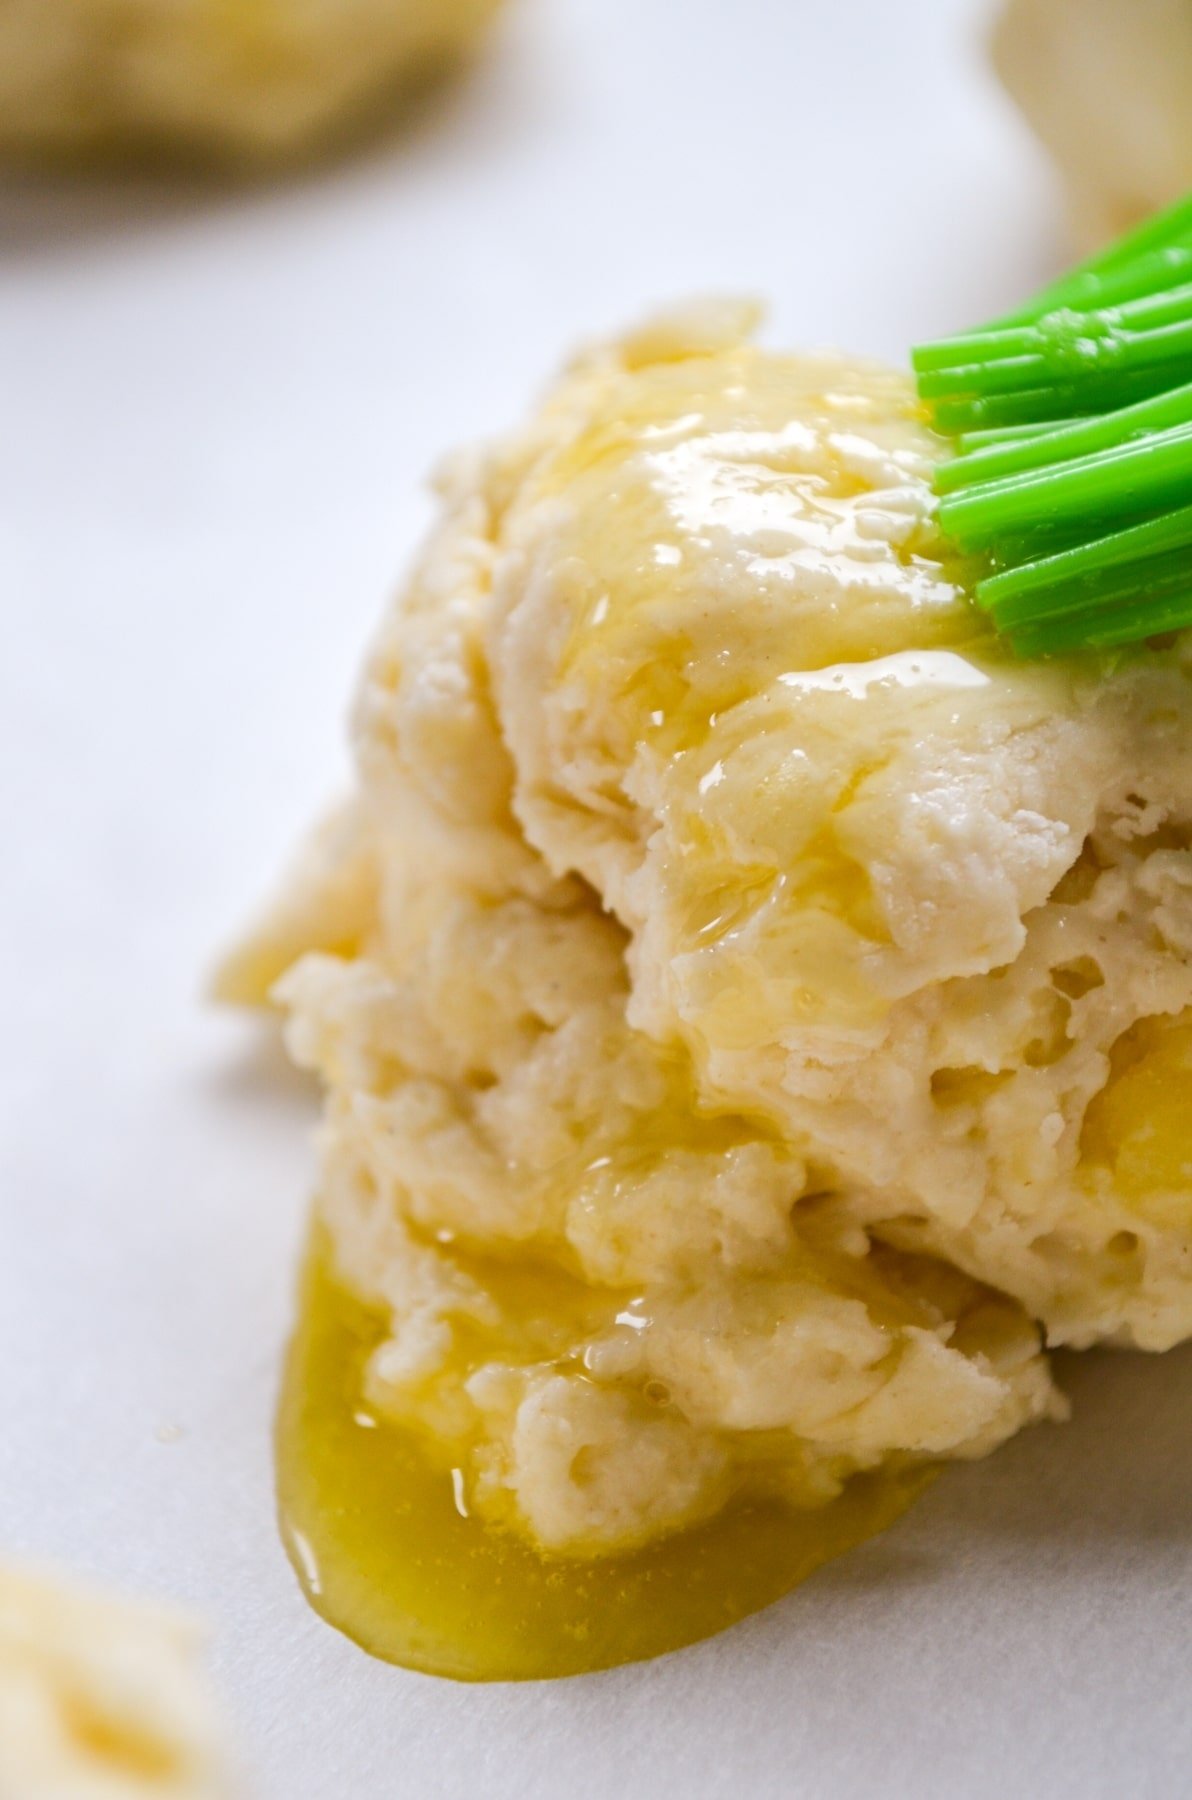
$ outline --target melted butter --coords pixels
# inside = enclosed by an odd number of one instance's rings
[[[890,1472],[855,1479],[837,1501],[811,1512],[760,1500],[733,1505],[712,1521],[635,1552],[584,1560],[547,1558],[508,1533],[467,1515],[460,1474],[435,1462],[423,1439],[360,1410],[364,1363],[382,1334],[380,1323],[334,1283],[323,1255],[315,1251],[304,1276],[300,1322],[288,1356],[277,1428],[278,1491],[283,1540],[306,1594],[319,1614],[375,1656],[407,1667],[464,1680],[511,1680],[564,1676],[649,1658],[710,1636],[778,1599],[826,1562],[894,1522],[930,1478],[924,1470]]]
[[[618,697],[639,734],[671,752],[701,741],[710,716],[757,692],[782,668],[801,669],[966,641],[984,630],[980,616],[964,602],[932,519],[929,470],[947,448],[927,430],[910,384],[892,373],[766,353],[746,345],[723,355],[634,371],[591,421],[540,465],[528,492],[567,503],[569,520],[557,556],[569,571],[562,603],[574,623],[561,674]]]
[[[949,651],[904,651],[858,664],[837,665],[814,671],[791,671],[777,677],[782,686],[798,693],[827,692],[863,701],[875,687],[887,684],[902,689],[966,689],[989,686],[990,676],[966,658]]]
[[[649,793],[644,830],[656,815],[666,826],[650,850],[669,909],[683,1014],[716,1049],[743,1052],[813,1026],[873,1031],[888,1012],[889,904],[876,894],[848,809],[866,778],[940,728],[955,737],[958,721],[988,710],[1002,664],[983,615],[965,599],[966,566],[951,555],[936,529],[929,475],[947,447],[929,431],[911,384],[896,373],[739,347],[730,352],[637,370],[609,387],[607,401],[535,468],[522,502],[549,501],[549,573],[558,616],[568,624],[555,671],[575,766],[603,766],[610,793],[618,771],[633,770],[632,794]],[[862,850],[873,828],[862,820]]]
[[[1139,1022],[1119,1042],[1113,1053],[1110,1082],[1088,1107],[1082,1138],[1082,1153],[1090,1161],[1111,1167],[1116,1193],[1138,1213],[1164,1229],[1187,1230],[1190,1220],[1189,1190],[1192,1186],[1192,1150],[1187,1129],[1187,1095],[1192,1073],[1192,1018],[1185,1014],[1178,1019],[1151,1018]]]

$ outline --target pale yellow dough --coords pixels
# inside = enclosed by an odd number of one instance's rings
[[[99,150],[175,151],[240,159],[284,157],[316,146],[381,101],[400,83],[417,77],[473,44],[500,0],[0,0],[0,150],[53,154]]]
[[[1059,167],[1067,183],[1075,235],[1083,248],[1100,244],[1158,208],[1175,201],[1192,186],[1192,9],[1187,0],[1006,0],[993,39],[994,60],[1006,86]]]
[[[1059,1414],[1035,1320],[1055,1343],[1122,1342],[1160,1350],[1192,1332],[1192,1200],[1180,1098],[1192,1044],[1192,695],[1187,644],[1095,663],[1016,664],[990,637],[936,541],[929,479],[943,446],[923,424],[908,380],[878,367],[754,348],[751,308],[719,304],[670,319],[581,358],[520,434],[452,464],[442,476],[443,518],[375,643],[355,714],[359,793],[308,854],[275,913],[227,966],[225,994],[259,1001],[278,973],[291,1050],[328,1088],[319,1210],[344,1279],[393,1322],[368,1371],[368,1402],[419,1427],[464,1477],[469,1505],[564,1553],[634,1543],[716,1509],[733,1493],[779,1490],[808,1505],[885,1460],[981,1455],[1030,1420]]]
[[[40,1572],[0,1565],[0,1800],[229,1800],[232,1790],[222,1731],[197,1660],[197,1633],[187,1620]]]

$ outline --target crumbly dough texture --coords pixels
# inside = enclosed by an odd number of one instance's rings
[[[1178,200],[1192,185],[1192,9],[1185,0],[1007,0],[994,31],[993,53],[998,72],[1037,135],[1056,160],[1068,188],[1074,231],[1079,243],[1090,248],[1109,239],[1158,208]]]
[[[197,1666],[197,1633],[188,1621],[172,1613],[128,1602],[42,1572],[0,1565],[0,1800],[227,1800],[232,1791],[222,1734],[212,1701]]]
[[[317,146],[386,96],[396,86],[469,46],[494,12],[499,0],[0,0],[0,151],[43,153],[171,150],[240,160],[285,157]]]
[[[355,716],[358,796],[308,853],[278,909],[226,968],[227,997],[259,1001],[306,940],[278,985],[292,1052],[328,1089],[319,1211],[344,1280],[392,1322],[367,1371],[368,1404],[419,1429],[466,1478],[470,1504],[559,1553],[638,1543],[752,1491],[823,1501],[853,1472],[896,1460],[982,1455],[1026,1422],[1062,1412],[1039,1341],[1167,1346],[1192,1332],[1192,1213],[1180,1095],[1192,1054],[1191,714],[1187,642],[1115,659],[1018,664],[990,637],[935,536],[929,476],[944,447],[924,426],[907,379],[880,368],[755,348],[752,308],[724,303],[668,318],[579,359],[520,434],[451,464],[442,476],[443,517],[373,647]]]

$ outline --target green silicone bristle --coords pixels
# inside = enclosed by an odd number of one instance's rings
[[[1192,425],[1192,383],[1108,415],[1097,415],[1059,424],[1049,421],[1034,426],[1010,428],[999,432],[966,434],[958,442],[956,459],[939,467],[936,483],[937,491],[944,496],[976,484],[989,482],[1108,450],[1179,426]]]
[[[1154,215],[1055,282],[1045,287],[1021,307],[994,322],[1000,324],[1018,323],[1067,304],[1081,295],[1081,284],[1091,278],[1104,277],[1155,252],[1192,248],[1192,194],[1164,211]]]
[[[911,354],[920,394],[940,432],[955,439],[956,456],[938,467],[940,527],[966,556],[984,558],[987,574],[976,585],[976,598],[1020,654],[1035,655],[1117,647],[1192,625],[1192,194],[1048,287],[1016,311],[975,330],[920,347]]]
[[[1192,593],[1192,505],[1137,525],[988,576],[977,584],[977,598],[1016,645],[1052,633],[1086,632],[1087,640],[1125,642],[1171,629],[1170,605]]]
[[[1086,520],[1099,525],[1131,520],[1192,501],[1192,424],[1002,478],[976,483],[940,501],[939,520],[946,534],[968,553],[986,552],[996,559],[999,545],[1011,539],[1020,543],[1042,542],[1081,528]]]

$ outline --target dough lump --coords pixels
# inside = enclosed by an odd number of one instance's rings
[[[230,1800],[232,1791],[225,1746],[215,1707],[197,1666],[197,1634],[188,1621],[172,1613],[120,1599],[43,1572],[5,1565],[0,1566],[0,1795],[5,1800]]]
[[[227,997],[283,1004],[292,1054],[327,1086],[318,1215],[343,1280],[388,1321],[366,1377],[368,1403],[417,1429],[465,1477],[470,1505],[560,1553],[639,1543],[755,1491],[814,1505],[883,1462],[982,1455],[1029,1421],[1061,1413],[1042,1345],[1112,1342],[1159,1350],[1192,1333],[1192,1193],[1180,1098],[1192,1059],[1192,694],[1186,640],[1113,658],[1019,663],[991,636],[936,533],[929,478],[945,447],[928,429],[905,376],[840,357],[781,354],[753,344],[751,308],[720,303],[662,320],[578,359],[520,433],[452,463],[442,477],[443,517],[373,646],[355,714],[358,793],[314,842],[271,916],[224,968]]]
[[[1075,238],[1089,249],[1120,233],[1150,213],[1179,199],[1192,185],[1192,10],[1184,0],[1008,0],[995,28],[993,54],[1000,76],[1039,138],[1055,159],[1068,187]]]
[[[412,81],[474,43],[499,0],[0,0],[0,149],[9,153],[177,152],[234,161],[269,160],[316,148],[382,102],[401,83]]]

